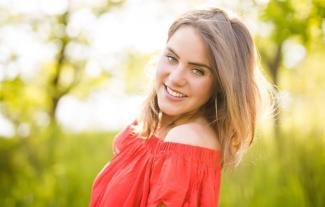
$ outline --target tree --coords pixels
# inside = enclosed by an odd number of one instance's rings
[[[42,14],[34,15],[17,13],[8,11],[4,13],[6,16],[5,21],[1,22],[1,28],[10,25],[21,27],[27,26],[33,29],[33,33],[37,35],[43,34],[44,44],[51,44],[56,45],[56,55],[51,61],[43,65],[36,76],[28,80],[24,79],[21,74],[17,74],[14,78],[4,78],[0,83],[0,96],[1,112],[14,124],[16,133],[22,125],[26,124],[34,130],[38,129],[37,114],[42,114],[46,116],[48,120],[49,126],[56,127],[58,123],[56,115],[58,104],[63,97],[72,93],[86,96],[97,86],[107,80],[111,76],[107,70],[101,70],[101,73],[91,77],[85,73],[86,64],[90,60],[86,58],[76,59],[69,55],[69,47],[78,45],[86,50],[89,46],[89,36],[82,34],[72,35],[68,33],[68,29],[72,15],[82,9],[88,9],[97,19],[108,13],[113,8],[120,6],[124,1],[107,0],[90,6],[84,6],[76,5],[66,0],[67,7],[60,13],[54,15]],[[14,63],[19,57],[19,54],[12,54],[3,66],[6,70],[10,71],[10,64]],[[48,30],[44,39],[44,24]]]
[[[261,55],[262,63],[269,73],[273,84],[275,85],[277,91],[279,91],[281,86],[280,79],[281,70],[284,68],[283,61],[284,54],[283,47],[287,40],[294,40],[303,45],[308,51],[312,42],[317,41],[321,43],[323,34],[322,29],[323,20],[325,16],[325,2],[320,0],[307,1],[303,0],[296,1],[290,0],[285,1],[279,0],[274,0],[267,3],[261,12],[261,20],[268,24],[271,28],[269,35],[256,37],[259,50]],[[274,121],[274,130],[279,150],[281,151],[280,128],[280,114],[279,101],[276,99]]]

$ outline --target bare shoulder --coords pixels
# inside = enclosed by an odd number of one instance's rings
[[[212,149],[217,150],[221,148],[215,132],[214,131],[207,123],[201,121],[199,122],[192,122],[180,125],[173,128],[168,132],[165,138],[165,141],[167,141],[186,144],[197,146],[204,147]]]

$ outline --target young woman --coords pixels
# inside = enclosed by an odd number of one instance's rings
[[[264,80],[256,66],[256,57],[254,44],[251,35],[245,26],[237,19],[230,18],[225,12],[219,9],[190,11],[176,20],[171,26],[169,30],[167,43],[157,67],[155,84],[145,103],[141,114],[116,137],[113,147],[114,153],[114,158],[98,175],[93,185],[90,207],[153,207],[160,206],[177,207],[218,206],[222,168],[226,165],[238,165],[243,153],[252,142],[260,105],[262,101],[262,93],[265,85],[259,80]]]

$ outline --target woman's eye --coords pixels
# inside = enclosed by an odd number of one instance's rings
[[[175,57],[167,55],[166,57],[167,57],[168,62],[172,63],[176,63],[177,61],[177,59]]]
[[[199,69],[192,69],[192,71],[195,75],[199,76],[203,76],[204,75],[204,71],[203,71]]]

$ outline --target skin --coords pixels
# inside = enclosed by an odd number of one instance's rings
[[[158,65],[156,76],[156,83],[155,87],[157,94],[159,107],[161,111],[160,126],[162,128],[167,125],[180,116],[195,114],[200,107],[208,101],[212,94],[213,82],[214,81],[208,57],[208,50],[206,45],[197,31],[192,26],[182,26],[172,35],[168,42]],[[184,116],[182,120],[187,119]]]
[[[213,94],[213,82],[214,80],[208,58],[208,49],[201,37],[195,29],[189,26],[183,26],[176,31],[169,40],[158,65],[156,76],[156,83],[155,88],[157,93],[158,103],[161,112],[159,120],[158,129],[155,133],[157,137],[163,137],[163,141],[175,142],[213,149],[215,150],[221,148],[214,130],[209,125],[206,119],[202,116],[196,114],[200,107],[206,103]],[[174,122],[177,119],[177,123],[170,127],[170,123]],[[189,121],[188,117],[194,114],[196,115]],[[161,203],[157,207],[165,207],[165,204]],[[180,119],[176,118],[183,117]]]

